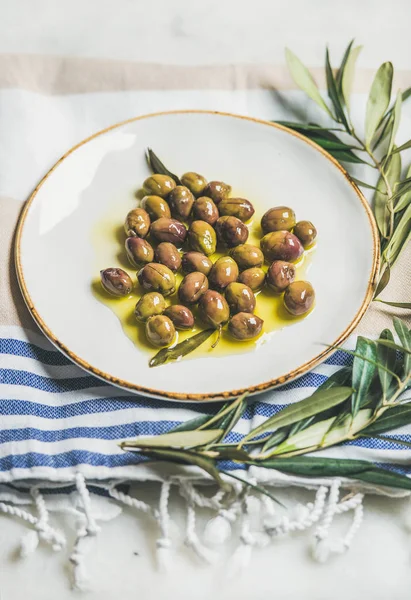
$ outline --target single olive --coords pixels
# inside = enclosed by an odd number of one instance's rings
[[[171,218],[171,214],[170,207],[164,199],[159,196],[153,195],[147,195],[142,200],[142,207],[146,210],[150,217],[151,221],[154,221],[162,217]]]
[[[289,285],[284,294],[284,304],[286,308],[292,315],[299,316],[305,314],[312,308],[315,297],[315,293],[311,284],[306,281],[295,281]]]
[[[243,270],[254,267],[261,267],[264,262],[264,256],[261,250],[256,246],[249,244],[242,244],[235,247],[230,251],[230,256],[234,259],[238,266],[240,270]]]
[[[138,281],[143,288],[148,291],[157,291],[166,296],[174,293],[176,284],[174,273],[166,266],[158,263],[149,263],[138,272]]]
[[[135,309],[135,315],[138,320],[144,322],[149,318],[153,316],[162,314],[166,308],[166,303],[163,295],[157,292],[149,292],[141,297],[137,303]]]
[[[127,214],[124,227],[127,235],[130,236],[137,236],[141,238],[145,238],[149,231],[151,222],[150,218],[148,214],[143,208],[137,208],[132,210]]]
[[[175,245],[169,242],[161,242],[157,247],[155,251],[155,261],[164,265],[174,272],[178,271],[181,265],[181,256],[178,250]]]
[[[218,328],[228,322],[230,315],[229,307],[226,300],[219,292],[212,290],[208,290],[201,298],[199,304],[199,312],[201,320],[208,326]]]
[[[266,276],[264,270],[258,267],[254,267],[241,272],[238,281],[246,285],[254,292],[258,291],[263,287],[264,281]]]
[[[100,272],[102,286],[107,292],[115,296],[122,297],[127,296],[131,292],[133,285],[131,278],[125,271],[119,268],[108,268],[101,271]]]
[[[137,237],[128,237],[125,242],[125,247],[128,259],[133,266],[139,267],[145,264],[151,263],[154,259],[154,251],[151,245],[144,239]]]
[[[247,286],[241,283],[234,282],[227,286],[225,293],[225,297],[230,308],[231,313],[234,314],[241,312],[253,313],[256,305],[256,299],[252,290]]]
[[[234,247],[243,244],[247,241],[249,233],[248,229],[244,223],[236,217],[230,216],[223,216],[218,219],[215,225],[218,239],[222,243],[229,247]]]
[[[164,315],[157,315],[148,319],[145,326],[146,336],[149,342],[155,346],[160,347],[167,347],[173,342],[176,334],[174,325],[170,318]]]
[[[185,306],[181,305],[172,305],[165,310],[164,314],[171,319],[176,329],[185,330],[192,329],[194,325],[194,317],[190,309]]]
[[[285,206],[280,206],[269,209],[263,216],[261,220],[261,224],[264,234],[269,233],[269,232],[290,230],[296,225],[296,219],[294,211],[290,208]]]
[[[205,196],[201,196],[195,200],[193,207],[193,215],[195,219],[204,221],[212,225],[216,222],[219,217],[219,212],[217,207],[211,198]]]
[[[303,254],[304,250],[300,240],[293,234],[287,231],[277,231],[266,234],[261,240],[260,245],[266,260],[269,262],[276,260],[283,260],[289,262],[295,262]]]
[[[301,242],[304,248],[307,248],[313,243],[317,236],[317,231],[314,225],[309,221],[299,221],[295,226],[293,232]]]
[[[170,177],[166,175],[158,174],[154,174],[146,179],[144,182],[144,187],[150,194],[159,196],[163,198],[167,197],[170,192],[176,187],[175,181]]]
[[[196,220],[191,223],[188,233],[189,246],[195,251],[201,252],[207,256],[213,254],[216,250],[217,239],[215,231],[211,225],[204,221],[200,220]]]
[[[207,276],[210,272],[213,265],[212,261],[206,256],[200,252],[190,251],[183,254],[182,261],[182,268],[185,274],[195,271],[200,272]]]
[[[207,277],[203,273],[197,272],[192,272],[185,276],[179,287],[178,293],[180,301],[186,304],[195,304],[208,289],[209,286]]]
[[[248,340],[257,337],[261,332],[264,321],[257,316],[246,312],[239,312],[232,317],[228,323],[228,331],[233,337],[239,340]]]
[[[229,196],[231,192],[231,186],[223,182],[219,181],[210,181],[203,191],[202,194],[211,198],[216,203],[214,204],[219,204],[222,200]]]
[[[181,183],[185,186],[197,197],[201,195],[207,185],[207,180],[201,175],[197,173],[193,172],[186,172],[181,178]]]
[[[194,196],[188,188],[184,186],[177,186],[172,190],[167,198],[172,213],[176,218],[187,219],[191,212],[193,206],[194,200]]]
[[[232,216],[236,217],[244,222],[248,221],[254,214],[255,210],[251,202],[246,199],[240,198],[225,198],[219,203],[218,208],[219,212],[221,216]]]
[[[295,266],[291,263],[280,260],[277,260],[272,263],[267,272],[266,279],[267,285],[276,292],[281,293],[295,280],[296,270]]]
[[[230,256],[223,256],[214,263],[209,275],[210,286],[221,290],[227,287],[231,283],[237,281],[239,273],[239,270],[236,262]]]
[[[160,242],[169,242],[178,247],[182,245],[187,235],[187,228],[178,220],[161,217],[152,223],[150,231],[155,239]]]

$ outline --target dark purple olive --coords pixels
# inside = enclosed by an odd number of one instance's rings
[[[174,188],[170,193],[167,198],[172,214],[175,217],[184,220],[188,218],[191,212],[193,205],[194,201],[194,197],[190,190],[187,187],[179,185]]]
[[[212,225],[216,222],[219,217],[219,212],[217,207],[211,198],[201,196],[195,200],[193,207],[193,216],[195,219],[204,221]]]
[[[154,261],[154,251],[151,245],[144,239],[137,237],[128,237],[125,242],[125,247],[128,259],[133,266],[140,267]]]
[[[219,292],[213,290],[209,290],[200,298],[199,309],[199,314],[202,321],[207,325],[217,329],[228,321],[230,317],[229,307],[226,300]]]
[[[268,286],[276,292],[281,293],[294,281],[296,273],[296,267],[291,263],[279,260],[273,262],[268,270],[266,277],[266,282]]]
[[[217,206],[222,200],[229,196],[231,190],[231,186],[223,182],[219,181],[210,181],[204,190],[202,194],[211,198],[214,202]]]
[[[208,289],[208,279],[203,273],[197,272],[192,272],[185,276],[179,287],[178,293],[180,301],[186,304],[195,304]]]
[[[161,242],[157,247],[155,251],[155,258],[156,262],[160,263],[166,266],[174,272],[178,271],[181,265],[181,257],[180,253],[174,244],[167,242]]]
[[[167,308],[164,312],[165,315],[170,318],[174,325],[176,329],[181,330],[188,330],[193,328],[194,324],[194,318],[193,314],[190,309],[185,306],[181,305],[172,305]]]
[[[269,263],[275,260],[282,260],[288,262],[295,262],[303,254],[304,249],[299,239],[293,234],[287,231],[277,231],[266,234],[262,239],[260,243],[261,248],[266,259]]]
[[[160,242],[169,242],[178,247],[182,245],[185,240],[187,233],[187,229],[180,221],[162,217],[152,223],[150,231],[153,237]]]
[[[210,272],[213,265],[212,261],[206,256],[202,252],[190,251],[183,254],[182,263],[182,268],[185,274],[192,272],[197,271],[202,273],[207,276]]]
[[[247,226],[240,220],[236,217],[230,216],[223,216],[218,219],[215,226],[216,227],[217,237],[219,242],[231,248],[243,244],[247,241],[249,233]]]
[[[109,294],[119,297],[123,297],[129,295],[133,287],[132,281],[129,275],[123,270],[119,268],[108,268],[101,271],[100,272],[102,286]]]

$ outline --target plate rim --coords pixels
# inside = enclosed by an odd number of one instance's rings
[[[224,401],[238,396],[246,392],[252,395],[277,387],[302,375],[322,362],[335,351],[335,347],[341,345],[353,331],[364,315],[371,302],[376,285],[380,259],[380,250],[378,229],[370,206],[363,194],[342,165],[324,149],[311,140],[299,133],[283,125],[262,119],[222,111],[187,109],[155,112],[133,117],[116,123],[89,136],[69,149],[50,169],[39,182],[25,203],[19,217],[16,229],[14,245],[15,268],[21,293],[31,316],[45,336],[66,356],[85,371],[111,384],[138,394],[169,401],[206,402]],[[21,241],[27,217],[39,191],[48,178],[69,155],[82,146],[98,137],[130,123],[145,119],[178,114],[202,114],[224,116],[259,123],[280,130],[299,139],[321,154],[339,170],[356,194],[367,216],[372,233],[373,249],[372,267],[365,294],[359,309],[349,324],[333,343],[311,359],[285,374],[260,384],[235,390],[209,393],[191,394],[152,389],[115,377],[95,367],[74,353],[53,333],[36,309],[28,290],[24,276],[21,257]]]

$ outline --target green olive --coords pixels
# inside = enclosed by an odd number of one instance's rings
[[[161,217],[152,223],[150,232],[155,239],[160,242],[169,242],[178,247],[183,244],[187,234],[187,229],[180,221],[173,219],[165,218]]]
[[[137,303],[135,309],[135,315],[138,320],[144,322],[149,318],[153,316],[162,314],[166,308],[166,303],[163,295],[157,292],[151,292],[142,296]]]
[[[218,328],[228,322],[230,315],[229,307],[224,297],[216,291],[212,290],[208,290],[200,299],[199,308],[200,319],[208,326]]]
[[[144,239],[137,237],[128,237],[125,242],[125,247],[128,259],[133,266],[139,267],[149,263],[154,260],[154,251],[151,245]]]
[[[248,221],[253,215],[255,211],[253,205],[248,200],[241,198],[225,198],[218,204],[218,209],[221,216],[233,216],[239,219],[244,222]]]
[[[243,270],[254,267],[261,267],[264,262],[264,256],[261,250],[256,246],[249,244],[242,244],[235,247],[230,251],[230,256],[234,259],[238,266],[240,270]]]
[[[207,180],[201,175],[197,173],[193,172],[186,172],[181,178],[181,183],[185,186],[197,197],[201,195],[207,185]]]
[[[215,226],[219,242],[229,247],[234,247],[243,244],[247,241],[249,233],[247,226],[240,220],[236,217],[232,216],[223,216],[218,219]]]
[[[277,231],[289,231],[296,225],[296,219],[294,211],[290,208],[285,206],[280,206],[269,209],[263,216],[261,220],[261,225],[264,233],[267,233]]]
[[[293,232],[301,242],[305,249],[312,245],[315,240],[317,236],[317,231],[314,225],[309,221],[299,221],[295,226]]]
[[[260,267],[254,267],[241,272],[238,281],[246,285],[254,292],[258,291],[262,288],[266,277],[265,272]]]
[[[219,212],[217,207],[211,198],[205,196],[201,196],[195,200],[193,207],[193,215],[195,219],[204,221],[212,225],[216,222],[219,217]]]
[[[194,201],[194,197],[191,191],[187,187],[183,186],[176,186],[169,194],[167,199],[172,213],[174,217],[183,219],[187,219],[191,212],[193,205]]]
[[[108,268],[100,271],[101,283],[105,290],[112,295],[122,297],[129,295],[133,287],[132,281],[129,275],[123,270],[119,268]]]
[[[191,223],[188,233],[189,246],[195,251],[201,252],[207,256],[213,254],[216,250],[216,246],[217,242],[215,230],[207,222],[200,220],[196,220]]]
[[[159,196],[153,195],[147,195],[142,200],[142,207],[146,210],[150,217],[151,221],[154,221],[162,217],[171,218],[171,214],[170,207],[164,199]]]
[[[172,344],[176,334],[174,324],[167,316],[161,315],[157,315],[148,319],[145,326],[146,336],[149,342],[153,345],[159,347],[166,347]]]
[[[181,305],[172,305],[165,310],[164,314],[170,318],[174,325],[176,329],[183,330],[188,330],[193,328],[194,324],[194,318],[193,314],[190,309],[185,306]]]
[[[209,275],[210,284],[211,286],[221,290],[227,287],[231,283],[237,281],[239,273],[237,264],[230,256],[223,256],[214,263]]]
[[[137,236],[142,238],[146,237],[149,231],[151,222],[148,214],[143,208],[137,208],[132,210],[127,214],[124,227],[127,235],[130,236]]]
[[[260,245],[266,260],[269,262],[276,260],[282,260],[288,262],[295,262],[303,254],[304,250],[300,240],[293,234],[287,231],[277,231],[266,234],[261,240]]]
[[[185,276],[179,287],[178,293],[180,301],[186,304],[195,304],[208,289],[209,286],[207,277],[203,273],[197,272],[191,272]]]
[[[170,192],[176,187],[175,181],[170,177],[166,175],[158,174],[154,174],[146,179],[143,184],[148,193],[150,194],[159,196],[163,198],[167,197]]]
[[[178,250],[175,245],[169,242],[161,242],[157,247],[155,251],[155,261],[166,266],[172,271],[177,272],[181,265],[181,256]]]
[[[289,285],[285,291],[284,296],[284,304],[289,313],[295,316],[299,316],[307,313],[313,306],[315,298],[315,293],[311,284],[306,281],[295,281]]]
[[[171,295],[175,290],[176,282],[174,273],[169,268],[164,265],[156,263],[149,263],[138,272],[138,281],[143,288],[148,291],[157,291],[166,296]]]
[[[182,258],[182,268],[185,274],[195,271],[200,272],[207,276],[210,272],[213,264],[209,258],[200,252],[191,251],[184,254]]]
[[[271,265],[267,272],[266,279],[267,285],[276,292],[281,293],[294,281],[296,273],[296,267],[291,263],[279,260],[275,260]]]
[[[228,285],[225,292],[225,297],[230,308],[231,313],[234,314],[241,312],[253,313],[256,305],[256,299],[252,290],[247,286],[241,283],[233,282]]]
[[[246,312],[239,312],[231,318],[228,324],[228,331],[236,340],[247,340],[255,338],[261,333],[264,321],[257,316]]]
[[[223,182],[219,181],[210,181],[203,191],[202,194],[209,197],[218,205],[224,198],[228,197],[231,192],[231,186]]]

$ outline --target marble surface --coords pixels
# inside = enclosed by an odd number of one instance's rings
[[[283,63],[283,47],[288,44],[311,65],[322,65],[325,42],[329,42],[333,51],[339,54],[352,36],[365,45],[362,66],[376,67],[381,61],[390,59],[401,69],[411,69],[409,33],[411,6],[408,0],[393,0],[389,5],[379,0],[348,0],[343,4],[334,0],[255,0],[251,3],[240,0],[204,0],[200,3],[192,0],[158,0],[154,3],[138,0],[62,0],[53,4],[47,0],[0,0],[0,52],[20,52],[128,59],[138,61],[176,64]],[[364,523],[349,553],[333,560],[325,566],[314,563],[309,555],[310,534],[282,540],[266,549],[254,552],[249,569],[231,582],[225,579],[226,561],[235,546],[227,547],[215,567],[201,567],[188,551],[182,549],[175,556],[172,573],[166,578],[156,572],[153,557],[155,530],[144,519],[127,509],[115,520],[104,525],[88,560],[94,590],[86,596],[91,599],[108,600],[117,598],[164,599],[261,599],[265,598],[319,600],[349,598],[353,600],[403,600],[409,597],[411,584],[410,537],[404,526],[407,511],[411,510],[408,500],[391,500],[372,497],[366,499]],[[26,527],[17,520],[0,517],[0,600],[66,600],[73,598],[66,569],[67,553],[54,554],[43,546],[23,563],[16,559],[14,550]],[[175,494],[171,501],[176,533],[184,526],[184,505]],[[136,494],[155,503],[158,494],[155,486],[140,486]],[[281,492],[282,498],[308,500],[308,492]],[[336,525],[336,534],[349,526],[349,518],[342,517]],[[203,516],[198,524],[200,532],[207,517]]]

